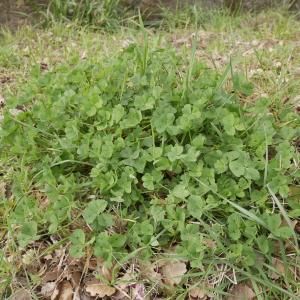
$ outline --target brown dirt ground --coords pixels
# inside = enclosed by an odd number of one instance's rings
[[[35,23],[37,19],[34,15],[32,7],[32,3],[37,6],[43,4],[45,5],[49,0],[0,0],[0,27],[7,27],[14,31],[15,31],[21,26],[25,24],[31,23]],[[138,5],[143,10],[147,10],[152,8],[158,5],[158,4],[162,4],[168,7],[178,7],[178,3],[179,5],[190,3],[188,4],[196,3],[201,4],[205,7],[219,6],[226,2],[227,4],[230,3],[240,1],[238,0],[122,0],[126,3],[131,3],[133,6]],[[246,10],[258,10],[266,6],[270,7],[275,3],[279,3],[288,2],[285,0],[241,0],[244,2],[243,7]],[[300,0],[288,0],[291,1],[293,8],[300,11]]]
[[[28,23],[31,18],[27,17],[32,15],[32,8],[22,0],[0,0],[0,28],[3,27],[8,27],[13,30],[15,31],[19,27],[23,25]]]

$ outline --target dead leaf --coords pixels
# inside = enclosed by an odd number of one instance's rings
[[[21,8],[20,7],[25,5],[24,0],[17,0],[16,3],[17,8]]]
[[[216,247],[216,242],[210,239],[204,239],[204,241],[203,241],[206,246],[211,249],[215,249]]]
[[[47,272],[43,278],[43,282],[56,281],[60,276],[62,272],[63,271],[59,270],[57,268],[53,270]]]
[[[87,261],[87,268],[93,270],[97,270],[97,274],[98,272],[100,276],[100,278],[104,278],[108,281],[110,282],[112,280],[113,274],[112,276],[114,266],[110,267],[112,268],[107,268],[104,263],[104,260],[100,258],[94,259],[96,258],[92,258]]]
[[[9,110],[10,114],[14,117],[15,117],[19,114],[23,112],[22,110],[14,108],[10,109]]]
[[[5,198],[6,192],[6,186],[5,182],[0,182],[0,196],[1,198]]]
[[[300,233],[300,222],[298,221],[295,226],[295,230],[299,235]]]
[[[104,284],[99,282],[97,283],[94,282],[96,281],[92,281],[92,282],[87,284],[85,289],[90,295],[94,297],[98,296],[99,297],[103,297],[107,296],[109,297],[113,295],[116,291],[116,289],[115,288]]]
[[[91,296],[84,293],[81,293],[81,300],[92,300],[92,297]]]
[[[39,206],[39,208],[43,210],[43,209],[47,208],[50,202],[49,198],[44,194],[41,191],[37,190],[33,190],[32,195],[33,193],[33,196],[37,199]]]
[[[113,299],[118,300],[124,299],[128,299],[131,297],[127,294],[130,293],[130,287],[135,285],[136,283],[136,279],[135,274],[132,268],[130,268],[126,270],[125,274],[124,274],[119,278],[116,286],[117,292],[113,295]]]
[[[140,264],[139,262],[140,272],[142,277],[151,281],[156,282],[161,280],[161,274],[157,272],[157,266],[148,262],[141,262]]]
[[[194,299],[204,299],[207,295],[205,290],[198,287],[194,287],[196,288],[191,289],[189,293],[189,296]]]
[[[100,275],[108,281],[111,281],[112,280],[112,276],[113,268],[110,269],[106,267],[104,265],[102,266],[101,267],[99,271]]]
[[[51,296],[51,300],[56,300],[60,292],[58,288],[56,287],[52,295]]]
[[[52,258],[54,257],[50,254],[47,255],[42,258],[47,261],[54,259]]]
[[[295,69],[293,73],[294,73],[295,76],[300,77],[300,67],[296,69]]]
[[[142,284],[136,284],[132,289],[132,291],[133,299],[138,300],[146,300],[146,290],[144,285]]]
[[[44,62],[42,62],[41,61],[40,66],[41,71],[48,70],[48,64]]]
[[[71,283],[67,281],[64,281],[61,286],[60,288],[60,292],[58,300],[72,300],[73,298],[73,291]]]
[[[87,58],[87,54],[86,51],[82,51],[80,54],[80,57],[82,60]]]
[[[279,259],[275,258],[272,261],[273,266],[276,271],[270,270],[268,272],[268,277],[275,280],[279,279],[280,277],[285,275],[285,268],[283,264]]]
[[[118,290],[111,298],[114,300],[121,300],[130,299],[130,296],[125,292],[121,290]]]
[[[48,282],[42,286],[41,291],[41,295],[46,298],[50,298],[53,294],[57,286],[58,285],[54,282]]]
[[[133,41],[129,39],[124,39],[126,40],[122,40],[121,43],[122,48],[126,48],[130,46],[133,42]]]
[[[162,270],[163,279],[165,284],[172,286],[177,285],[181,282],[183,275],[187,272],[186,265],[185,263],[181,262],[169,262],[163,266],[161,272]]]
[[[81,278],[81,272],[77,271],[73,271],[75,272],[71,272],[66,276],[67,278],[71,283],[73,287],[73,288],[77,288],[79,286]]]
[[[255,294],[253,290],[247,285],[242,283],[236,285],[230,290],[231,296],[228,297],[227,300],[250,300],[254,299],[256,295]]]
[[[80,294],[80,293],[77,289],[74,293],[73,298],[72,300],[82,300]]]
[[[33,261],[36,260],[36,253],[34,249],[28,249],[30,250],[26,251],[22,257],[22,261],[24,265],[28,265],[32,264]]]
[[[7,76],[4,76],[0,78],[0,83],[2,83],[3,84],[11,81],[11,78]]]
[[[10,300],[30,300],[32,299],[31,295],[29,291],[25,289],[21,289],[16,292],[14,293],[13,294],[10,298]]]

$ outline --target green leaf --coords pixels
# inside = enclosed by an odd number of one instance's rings
[[[264,254],[268,254],[270,250],[268,238],[265,236],[261,236],[257,237],[256,241],[258,246],[260,250]]]
[[[103,231],[103,230],[108,228],[114,225],[114,218],[112,214],[106,213],[101,213],[96,219],[96,220],[93,225],[98,231]]]
[[[231,239],[235,241],[239,240],[241,236],[241,232],[240,228],[241,224],[241,220],[240,216],[236,213],[235,214],[231,214],[228,218],[228,233]]]
[[[196,195],[192,195],[188,198],[187,203],[187,209],[190,215],[195,218],[199,220],[201,220],[202,215],[205,210],[205,202],[202,197]]]
[[[154,98],[159,99],[163,90],[160,86],[156,86],[154,87],[153,87],[152,91]]]
[[[94,248],[94,255],[103,259],[105,262],[107,266],[111,266],[113,257],[113,250],[110,242],[109,237],[106,233],[102,233],[97,236]]]
[[[234,125],[235,121],[234,115],[230,113],[227,113],[222,119],[222,123],[225,131],[228,135],[233,136],[235,133],[235,129]]]
[[[150,190],[154,190],[154,180],[152,175],[148,173],[146,173],[142,178],[143,182],[143,186],[147,189]]]
[[[274,234],[279,237],[284,239],[288,239],[294,236],[292,235],[294,234],[291,228],[287,226],[283,226],[283,227],[278,228]]]
[[[159,222],[163,220],[164,220],[165,213],[166,213],[164,209],[162,207],[158,206],[151,206],[150,209],[150,213],[152,217],[155,221],[155,222]]]
[[[253,248],[246,245],[243,245],[243,250],[242,252],[243,260],[242,260],[244,265],[248,266],[252,266],[255,265],[256,261],[256,255],[254,250],[253,252]]]
[[[175,119],[175,114],[176,110],[175,108],[169,105],[165,104],[157,108],[153,114],[152,121],[153,126],[158,133],[160,134],[164,132],[173,125],[173,123]]]
[[[265,215],[266,223],[270,231],[276,234],[276,233],[280,226],[282,221],[281,220],[281,216],[278,214],[274,214],[270,215]]]
[[[205,136],[200,134],[201,135],[198,135],[193,139],[191,144],[198,150],[200,150],[203,146],[206,140],[206,137]]]
[[[161,147],[152,147],[150,148],[149,149],[149,154],[152,155],[153,160],[159,159],[162,156],[163,150]]]
[[[17,238],[20,246],[23,247],[27,246],[29,243],[37,239],[37,223],[34,221],[29,221],[31,222],[27,222],[22,225],[21,231],[18,235]]]
[[[119,104],[115,106],[112,111],[112,121],[117,124],[118,124],[124,115],[125,114],[125,110],[123,106],[120,104]]]
[[[154,231],[154,229],[152,225],[149,220],[146,220],[141,223],[137,224],[137,231],[139,235],[141,235],[152,236]]]
[[[154,107],[155,103],[155,99],[152,97],[147,96],[149,95],[143,94],[145,95],[140,95],[136,96],[134,103],[135,107],[141,111],[151,109]]]
[[[177,161],[175,160],[181,159],[182,155],[181,155],[183,151],[183,147],[179,145],[174,145],[176,146],[172,146],[170,150],[167,154],[168,159],[172,162]]]
[[[238,160],[233,160],[235,161],[230,161],[229,164],[229,168],[233,174],[237,177],[239,177],[243,176],[245,172],[245,168],[243,164]]]
[[[172,192],[172,196],[173,195],[178,198],[183,199],[187,197],[190,193],[187,189],[185,185],[183,184],[179,184],[175,186]]]
[[[195,163],[197,160],[200,154],[200,152],[195,149],[197,148],[193,147],[190,147],[185,155],[182,156],[182,160],[185,164],[189,165],[191,163]]]
[[[218,160],[214,163],[214,167],[215,169],[217,174],[220,174],[226,172],[228,168],[228,163],[226,159],[227,158],[223,158]]]
[[[247,168],[245,169],[245,173],[244,175],[247,179],[252,180],[258,180],[260,179],[260,175],[258,171],[256,169],[252,168]]]
[[[245,95],[246,96],[250,96],[253,92],[253,85],[241,74],[235,74],[233,77],[233,84],[235,91],[239,92]]]
[[[122,248],[126,242],[127,238],[125,235],[115,233],[110,236],[109,237],[109,242],[113,248]]]
[[[72,244],[70,248],[70,253],[72,257],[76,258],[80,258],[83,256],[84,256],[85,236],[84,231],[80,229],[76,229],[71,235],[70,238],[69,238]]]
[[[94,200],[90,202],[89,202],[87,206],[83,212],[83,216],[85,220],[88,224],[91,224],[96,218],[101,213],[106,209],[107,205],[107,201],[103,200]]]
[[[132,108],[130,108],[129,112],[126,117],[126,119],[120,122],[120,125],[122,129],[131,128],[136,126],[140,123],[142,119],[142,115],[140,111]]]
[[[71,234],[69,240],[70,238],[71,243],[75,244],[84,245],[85,241],[85,234],[83,230],[81,229],[77,229]]]

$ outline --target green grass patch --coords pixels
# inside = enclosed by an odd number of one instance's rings
[[[90,276],[100,278],[109,294],[126,284],[125,291],[134,298],[137,288],[144,298],[182,299],[188,295],[192,300],[204,294],[213,299],[224,299],[228,293],[261,299],[299,299],[299,151],[299,93],[300,81],[297,63],[299,59],[299,20],[283,11],[269,11],[257,15],[243,14],[232,17],[221,11],[207,12],[192,8],[164,16],[154,29],[148,28],[148,39],[136,24],[110,33],[79,26],[66,19],[61,22],[51,21],[45,30],[26,26],[13,34],[6,31],[1,34],[0,57],[0,94],[2,127],[1,131],[0,230],[1,243],[0,260],[0,289],[5,300],[20,287],[28,289],[34,299],[43,298],[45,260],[49,272],[60,264],[68,275],[74,261],[68,256],[79,257],[79,263],[105,259],[105,264],[95,269],[79,269],[82,279],[80,290],[84,290]],[[57,258],[57,253],[65,252],[66,256]],[[57,288],[66,283],[63,277]]]
[[[265,97],[249,102],[255,86],[242,74],[235,72],[230,64],[221,72],[209,68],[195,56],[195,46],[188,56],[178,55],[171,46],[161,48],[159,40],[148,40],[146,34],[143,43],[133,43],[116,55],[96,60],[75,56],[67,63],[60,64],[48,71],[42,71],[39,65],[31,69],[27,81],[15,95],[8,97],[1,128],[1,167],[6,187],[0,205],[5,217],[2,226],[3,237],[13,250],[22,253],[31,248],[35,241],[46,241],[55,234],[65,246],[70,241],[69,253],[75,258],[85,257],[89,253],[103,260],[107,268],[113,268],[113,276],[108,284],[115,286],[121,269],[134,261],[141,265],[145,262],[156,263],[161,260],[179,261],[186,266],[178,281],[162,280],[162,285],[154,289],[150,278],[145,284],[150,294],[179,299],[185,297],[200,282],[211,295],[221,298],[230,290],[232,277],[214,286],[207,283],[218,272],[220,264],[232,269],[237,280],[251,285],[260,299],[280,299],[297,298],[297,280],[289,268],[297,267],[299,235],[294,231],[293,223],[300,215],[300,207],[297,195],[299,187],[299,153],[295,146],[299,138],[300,118],[291,105],[277,107],[272,100]],[[2,286],[10,286],[11,269],[3,259],[1,269],[3,279]],[[275,256],[284,262],[285,275],[273,266]],[[266,275],[270,270],[277,275],[276,282]]]

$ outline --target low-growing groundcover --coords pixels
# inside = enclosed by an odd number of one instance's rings
[[[299,297],[299,256],[297,219],[300,215],[299,190],[299,153],[295,146],[299,142],[300,118],[288,105],[274,111],[271,99],[261,98],[254,102],[249,101],[253,87],[242,75],[234,74],[230,67],[222,74],[208,68],[195,57],[181,58],[174,50],[150,45],[146,42],[141,46],[134,43],[117,55],[96,64],[92,61],[75,59],[72,65],[64,64],[50,71],[32,70],[28,81],[17,95],[7,99],[7,106],[1,126],[1,166],[6,183],[6,194],[1,200],[1,210],[6,213],[4,241],[13,240],[13,247],[25,253],[40,241],[55,241],[59,245],[69,245],[68,250],[71,256],[78,259],[94,256],[101,259],[107,269],[112,270],[109,281],[98,275],[107,288],[117,286],[119,278],[134,265],[135,282],[143,282],[143,297],[156,297],[182,299],[188,296],[193,299],[200,298],[199,288],[204,296],[222,300],[231,290],[233,283],[242,282],[244,293],[260,299],[295,299]],[[11,284],[6,259],[1,261],[4,283],[7,287]],[[139,271],[145,263],[152,264],[148,276]],[[112,298],[117,289],[111,289],[106,295]],[[6,257],[8,249],[4,247],[1,256]]]

